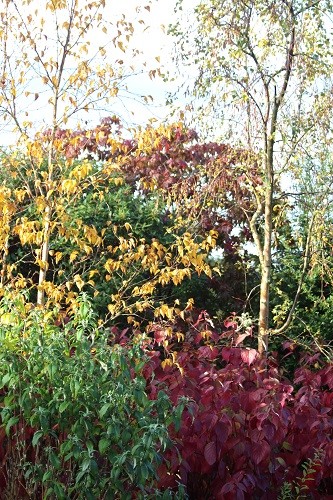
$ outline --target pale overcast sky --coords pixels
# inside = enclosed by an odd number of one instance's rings
[[[172,62],[173,40],[167,34],[167,29],[169,24],[175,21],[175,15],[174,11],[176,0],[153,0],[150,6],[150,11],[146,10],[144,1],[141,5],[139,14],[136,14],[136,8],[138,5],[138,0],[125,0],[125,3],[118,3],[116,10],[112,12],[116,16],[122,12],[129,18],[144,18],[147,28],[138,25],[138,30],[132,41],[142,53],[141,61],[146,61],[147,67],[159,65],[155,57],[160,57],[161,65],[172,72]],[[157,119],[164,119],[168,111],[164,105],[166,98],[166,92],[174,90],[175,86],[171,83],[166,83],[159,77],[151,79],[146,75],[140,75],[129,80],[129,86],[132,91],[144,95],[151,95],[154,100],[152,106],[148,107],[137,105],[129,101],[125,102],[128,106],[128,108],[139,114],[134,121],[145,122],[154,115]],[[124,112],[123,108],[120,112]]]
[[[168,117],[170,111],[165,105],[167,91],[176,91],[176,83],[164,82],[159,76],[151,80],[147,74],[149,69],[161,66],[173,73],[172,54],[174,41],[167,33],[168,25],[177,19],[174,11],[176,0],[147,0],[143,2],[139,0],[106,0],[106,6],[102,15],[111,22],[118,20],[123,13],[127,21],[132,21],[135,28],[134,35],[129,45],[136,48],[143,54],[131,60],[130,49],[124,53],[111,48],[109,63],[113,64],[117,57],[122,58],[129,67],[132,63],[138,69],[144,72],[127,79],[129,93],[120,95],[121,99],[116,99],[107,111],[108,114],[118,114],[128,125],[135,124],[145,124],[150,118],[154,117],[159,121]],[[33,123],[36,130],[50,126],[50,118],[47,103],[47,92],[42,90],[37,78],[36,83],[32,80],[29,89],[31,95],[39,95],[38,100],[34,100],[29,97],[24,101],[24,109],[21,108],[21,112],[26,114]],[[39,0],[33,0],[27,4],[18,4],[21,12],[28,16],[38,9],[38,15],[35,13],[33,21],[38,24],[38,16],[43,17],[46,21],[44,29],[51,42],[52,36],[48,23],[48,10],[40,6]],[[9,144],[13,141],[12,126],[3,122],[1,137],[2,145]],[[104,34],[95,31],[90,37],[91,49],[99,47]],[[152,105],[144,106],[138,102],[138,96],[151,95],[153,99]],[[96,113],[90,113],[91,121],[97,122],[100,117],[105,116],[106,112]],[[190,7],[195,4],[197,0],[185,0]],[[138,24],[139,19],[144,19],[145,24]],[[143,67],[144,60],[148,66]],[[145,9],[148,4],[151,9]],[[48,46],[51,52],[53,46]]]

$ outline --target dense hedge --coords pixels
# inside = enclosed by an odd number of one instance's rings
[[[241,341],[252,332],[248,326],[245,333],[237,332],[231,320],[224,332],[215,331],[207,314],[188,312],[184,320],[151,325],[148,336],[114,327],[107,330],[98,327],[92,310],[84,296],[75,317],[63,326],[56,319],[56,312],[46,312],[30,306],[19,296],[14,300],[3,299],[1,304],[0,343],[1,416],[3,424],[0,431],[0,486],[5,495],[32,498],[129,498],[252,499],[323,498],[333,492],[333,364],[323,364],[318,354],[304,357],[291,382],[282,376],[276,357],[260,358],[255,350],[242,347]]]

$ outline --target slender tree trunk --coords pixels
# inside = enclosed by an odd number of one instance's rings
[[[264,231],[264,242],[262,260],[260,291],[259,329],[258,334],[258,349],[259,353],[267,352],[268,348],[269,313],[269,293],[270,285],[271,263],[272,222],[273,198],[273,181],[271,174],[268,179],[265,196]]]
[[[265,187],[264,230],[264,238],[263,253],[261,261],[261,273],[259,323],[258,340],[258,349],[259,353],[267,352],[268,348],[269,320],[270,305],[269,301],[270,279],[272,263],[271,251],[272,241],[272,227],[273,205],[274,181],[274,172],[275,168],[274,161],[274,150],[278,120],[279,110],[288,86],[292,69],[293,61],[293,54],[295,43],[295,19],[293,10],[291,8],[290,12],[292,23],[290,41],[287,52],[284,78],[279,94],[275,86],[274,91],[274,101],[271,109],[269,133],[267,135],[267,123],[265,127],[265,179],[266,183]]]
[[[4,248],[2,258],[2,266],[0,274],[0,283],[1,287],[3,287],[5,283],[7,268],[7,260],[9,244],[9,236],[7,236],[4,244]]]
[[[52,194],[53,171],[53,159],[55,135],[57,124],[56,126],[57,106],[57,90],[55,96],[55,102],[52,133],[49,146],[48,159],[48,179],[45,196],[46,202],[47,204],[44,211],[43,220],[43,239],[40,252],[40,261],[39,277],[37,297],[37,305],[44,306],[45,298],[45,292],[43,285],[46,280],[47,270],[48,270],[49,250],[51,230],[52,209],[51,207],[52,201],[51,192]]]
[[[46,280],[47,271],[48,269],[49,251],[51,228],[52,210],[51,206],[52,202],[52,197],[50,196],[52,192],[53,172],[53,158],[55,134],[56,130],[57,96],[56,92],[55,99],[55,103],[53,122],[53,128],[49,146],[48,161],[48,181],[46,189],[45,198],[47,204],[44,211],[43,220],[43,239],[40,252],[40,261],[39,278],[37,298],[37,305],[43,306],[45,301],[45,291],[43,288],[43,284]]]
[[[50,230],[51,220],[51,209],[49,205],[45,209],[44,215],[43,232],[43,242],[41,248],[40,257],[41,263],[40,261],[39,277],[37,297],[37,305],[44,306],[45,298],[45,290],[43,289],[43,285],[46,280],[46,274],[48,269],[49,249]]]

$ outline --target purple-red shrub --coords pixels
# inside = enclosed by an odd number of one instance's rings
[[[208,331],[207,316],[201,315],[194,324],[186,323],[185,339],[180,345],[170,339],[165,349],[156,348],[150,352],[150,362],[145,369],[150,396],[154,399],[162,386],[167,392],[175,405],[183,395],[190,399],[183,413],[179,430],[171,427],[170,431],[175,447],[165,453],[166,462],[159,469],[159,488],[176,487],[178,481],[184,484],[191,499],[216,499],[231,500],[276,498],[283,484],[287,482],[302,486],[309,498],[325,498],[325,494],[333,492],[333,364],[314,370],[312,365],[317,359],[304,357],[300,368],[296,371],[293,384],[280,375],[278,363],[274,357],[260,358],[254,349],[222,346],[221,340],[234,331],[218,335],[212,328]],[[314,456],[317,449],[322,451],[322,459],[315,462],[305,479],[301,480],[303,464]],[[160,325],[155,327],[155,346],[162,343],[163,329]],[[172,360],[168,357],[173,351]]]

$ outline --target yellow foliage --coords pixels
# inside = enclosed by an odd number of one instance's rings
[[[90,162],[86,161],[85,161],[75,167],[70,174],[70,178],[74,178],[78,181],[82,181],[81,180],[86,178],[91,172],[92,170],[92,166]]]
[[[84,225],[83,228],[83,232],[89,243],[95,246],[99,246],[102,242],[102,238],[99,236],[97,231],[95,227],[93,226],[88,226]],[[91,253],[91,251],[85,248],[86,253]]]
[[[39,196],[35,198],[35,203],[37,210],[39,213],[43,213],[47,205],[47,201],[46,201],[45,197],[41,196]]]
[[[46,8],[52,11],[63,9],[65,9],[67,4],[66,0],[49,0],[46,5]]]
[[[93,278],[95,275],[99,275],[100,274],[98,270],[97,269],[93,269],[89,271],[89,279]]]
[[[66,179],[62,181],[61,185],[61,189],[64,194],[68,195],[73,194],[76,192],[78,184],[76,179]]]
[[[43,290],[46,294],[48,298],[48,302],[54,304],[60,304],[62,301],[64,297],[64,290],[62,285],[58,286],[50,281],[44,281],[42,284],[37,287],[39,290]]]
[[[55,253],[55,263],[58,264],[61,259],[63,254],[61,253],[63,252],[59,252],[59,251]]]
[[[45,261],[39,258],[36,258],[35,263],[36,261],[36,263],[40,268],[41,269],[47,271],[49,267],[49,266],[48,262]]]
[[[154,316],[157,317],[161,316],[162,318],[166,318],[171,320],[174,316],[174,308],[172,307],[170,307],[166,304],[162,304],[161,306],[156,308],[154,312]]]
[[[173,364],[172,360],[171,360],[167,358],[168,359],[163,360],[161,363],[162,368],[164,371],[167,366],[168,366],[172,367],[173,365]]]
[[[71,263],[75,261],[79,253],[77,250],[73,250],[75,251],[72,251],[70,255],[69,262]]]
[[[24,199],[26,195],[27,194],[26,189],[16,189],[14,192],[16,198],[18,202],[23,202]]]
[[[83,281],[81,276],[77,274],[74,277],[74,282],[80,291],[82,290],[82,289],[85,284],[85,282]]]

